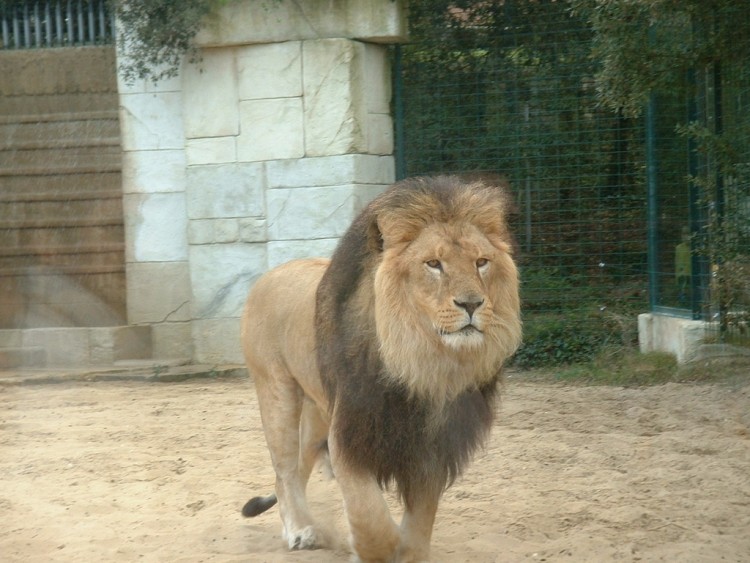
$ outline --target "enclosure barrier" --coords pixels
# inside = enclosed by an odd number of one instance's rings
[[[0,26],[2,33],[0,48],[12,49],[75,46],[113,43],[114,26],[107,0],[49,0],[45,1],[7,1],[0,4]]]
[[[750,181],[748,165],[735,167],[733,176],[719,174],[716,155],[704,155],[690,133],[678,129],[694,120],[731,130],[736,151],[750,156],[748,67],[725,69],[720,79],[714,72],[693,76],[699,96],[694,100],[659,97],[647,132],[644,120],[603,109],[596,96],[595,77],[598,67],[591,54],[593,32],[571,9],[569,2],[532,2],[474,3],[438,15],[430,2],[416,0],[410,3],[412,42],[394,53],[394,81],[398,176],[438,173],[496,173],[510,184],[519,211],[514,222],[522,279],[525,343],[516,360],[523,365],[556,364],[587,359],[610,348],[635,347],[638,335],[637,315],[648,311],[702,321],[702,341],[750,345]]]

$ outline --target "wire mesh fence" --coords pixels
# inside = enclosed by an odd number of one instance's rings
[[[0,49],[11,49],[91,45],[113,43],[114,25],[107,0],[48,0],[40,1],[18,0],[5,0],[0,3]]]
[[[526,343],[515,360],[523,366],[584,360],[609,344],[633,346],[637,335],[637,313],[647,311],[646,241],[643,128],[641,122],[605,111],[597,105],[593,82],[594,67],[590,56],[590,30],[560,3],[505,2],[479,14],[453,10],[440,25],[438,37],[402,47],[400,77],[403,82],[404,146],[405,175],[440,173],[495,172],[508,178],[517,202],[515,231],[519,244]],[[417,12],[411,25],[435,25],[420,20]]]

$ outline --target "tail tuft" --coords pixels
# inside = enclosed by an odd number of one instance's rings
[[[246,517],[254,517],[259,515],[271,508],[277,503],[277,498],[274,494],[264,497],[254,497],[247,502],[242,509],[242,515]]]

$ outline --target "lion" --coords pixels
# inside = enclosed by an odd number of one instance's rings
[[[521,343],[519,282],[508,219],[510,200],[505,187],[451,176],[409,178],[393,185],[365,207],[342,238],[331,259],[303,259],[281,265],[260,278],[250,292],[243,314],[241,336],[248,369],[255,382],[265,436],[276,475],[275,495],[250,499],[243,509],[244,516],[255,516],[279,502],[285,540],[290,550],[324,548],[327,542],[309,513],[305,495],[306,483],[317,459],[326,453],[342,493],[352,549],[358,561],[427,561],[439,499],[466,466],[475,450],[482,445],[492,424],[503,365]],[[393,485],[405,509],[399,526],[393,520],[381,490]]]

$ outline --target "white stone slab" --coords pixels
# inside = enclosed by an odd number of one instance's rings
[[[239,221],[236,219],[214,219],[214,238],[217,243],[228,243],[237,242],[239,239]]]
[[[237,164],[227,164],[196,166],[187,169],[187,204],[188,216],[192,219],[242,217],[259,216],[264,214],[264,190],[265,184],[264,165],[259,163],[241,163]]]
[[[364,83],[367,111],[371,113],[389,114],[392,93],[390,59],[387,47],[380,45],[364,44]]]
[[[154,359],[193,359],[192,329],[190,322],[165,322],[151,325],[152,337],[152,351]]]
[[[264,242],[268,240],[266,224],[266,219],[263,217],[251,217],[240,219],[239,222],[240,240],[244,242]]]
[[[206,49],[201,52],[202,60],[199,64],[183,66],[183,109],[185,134],[186,138],[221,137],[238,134],[237,79],[233,49],[227,48]]]
[[[395,164],[392,156],[381,156],[357,154],[272,161],[266,163],[267,182],[270,188],[284,188],[339,185],[352,183],[386,185],[395,182]]]
[[[355,152],[366,152],[366,121],[367,113],[363,79],[365,46],[361,43],[346,39],[327,39],[303,42],[304,123],[305,131],[305,155],[310,156],[340,155]]]
[[[306,0],[302,2],[295,0],[287,0],[259,3],[255,0],[239,0],[223,4],[217,16],[196,35],[196,43],[202,46],[225,45],[242,45],[327,37],[347,37],[376,42],[404,42],[408,37],[405,2],[401,0]]]
[[[266,244],[255,244],[237,243],[190,246],[190,267],[193,296],[191,308],[194,319],[230,317],[239,317],[249,288],[256,278],[267,270]]]
[[[148,193],[185,191],[186,178],[185,171],[186,165],[185,152],[181,150],[146,150],[142,151],[123,152],[122,159],[123,193]]]
[[[358,212],[380,191],[381,187],[350,185],[300,189],[301,188],[269,190],[267,196],[268,218],[268,235],[270,240],[287,240],[337,238],[345,232]]]
[[[123,199],[126,234],[126,262],[146,262],[181,261],[187,259],[187,218],[185,194],[181,192],[173,193],[139,194],[125,194]]]
[[[372,154],[387,155],[393,154],[394,146],[394,133],[392,120],[390,114],[368,114],[367,121],[368,153]]]
[[[304,155],[303,106],[301,98],[280,98],[276,99],[252,100],[240,102],[241,133],[237,140],[238,161],[245,162],[264,161],[268,160],[298,158]]]
[[[188,262],[135,262],[126,264],[128,322],[132,324],[186,321],[190,319],[190,303],[191,295]]]
[[[215,137],[188,139],[185,142],[185,152],[187,165],[214,164],[236,162],[237,158],[236,140],[237,136],[230,136],[228,137]]]
[[[297,41],[255,45],[238,48],[237,53],[238,88],[240,100],[289,97],[298,97],[302,95],[302,65],[301,42]]]
[[[182,124],[181,105],[181,95],[178,91],[164,93],[140,94],[128,94],[120,96],[120,121],[123,151],[170,149],[184,149],[184,133]]]
[[[269,269],[292,260],[303,258],[316,257],[330,257],[333,253],[339,241],[339,238],[330,238],[326,239],[295,240],[279,241],[270,241],[268,244],[268,265]]]

